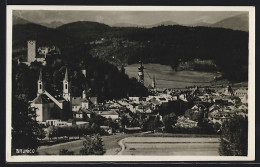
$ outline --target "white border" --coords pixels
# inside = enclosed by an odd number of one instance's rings
[[[7,45],[6,68],[6,162],[54,162],[65,161],[63,162],[80,161],[250,161],[255,160],[255,7],[251,6],[252,7],[222,6],[215,7],[209,6],[173,6],[155,6],[151,7],[145,6],[51,6],[37,5],[33,6],[29,5],[9,5],[7,8]],[[12,11],[15,10],[77,10],[100,11],[249,11],[249,67],[248,96],[249,113],[248,116],[249,121],[248,138],[248,157],[232,156],[118,156],[120,155],[112,156],[61,156],[57,155],[53,156],[11,156],[11,124],[12,80]]]

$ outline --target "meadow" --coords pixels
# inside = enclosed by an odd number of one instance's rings
[[[125,146],[125,148],[121,154],[122,155],[163,155],[167,156],[171,155],[180,156],[219,156],[218,150],[219,144],[219,138],[214,137],[210,138],[204,138],[198,137],[196,138],[184,137],[134,137],[131,137],[123,139],[123,143]]]
[[[210,72],[190,71],[174,71],[171,67],[167,65],[153,64],[144,64],[144,82],[145,86],[151,85],[153,77],[154,75],[157,87],[162,88],[184,88],[187,86],[192,86],[196,85],[203,86],[209,86],[211,85],[211,81],[213,81],[216,76],[221,75],[219,74]],[[129,77],[133,77],[137,78],[137,76],[139,64],[133,64],[125,67],[126,73]]]

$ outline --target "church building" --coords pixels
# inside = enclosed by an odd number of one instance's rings
[[[83,93],[83,97],[72,97],[71,95],[71,91],[67,68],[66,67],[65,77],[64,75],[63,84],[63,91],[62,95],[56,95],[54,96],[49,93],[45,88],[45,83],[42,76],[42,71],[40,71],[39,79],[38,80],[37,85],[38,83],[37,97],[31,102],[30,106],[35,109],[37,115],[36,120],[42,123],[46,124],[51,122],[51,126],[53,122],[66,121],[69,119],[73,118],[74,115],[78,115],[74,113],[76,113],[80,111],[80,109],[85,109],[86,111],[89,107],[89,101],[86,97],[86,94],[84,90]]]

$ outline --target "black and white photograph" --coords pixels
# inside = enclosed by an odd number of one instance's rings
[[[255,7],[240,7],[230,6],[208,7],[120,6],[23,6],[8,5],[7,10],[7,49],[6,64],[7,68],[6,119],[6,156],[8,162],[89,161],[246,161],[255,160],[255,42]]]

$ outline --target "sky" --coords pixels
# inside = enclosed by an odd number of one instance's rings
[[[176,22],[180,24],[193,24],[201,22],[214,23],[229,17],[245,13],[246,12],[234,11],[174,11],[58,11],[36,10],[17,10],[12,12],[13,14],[29,21],[37,23],[48,23],[54,21],[60,21],[64,23],[67,23],[79,21],[93,21],[102,23],[110,25],[121,23],[125,23],[141,25],[150,25],[159,23],[165,21],[171,21]]]

